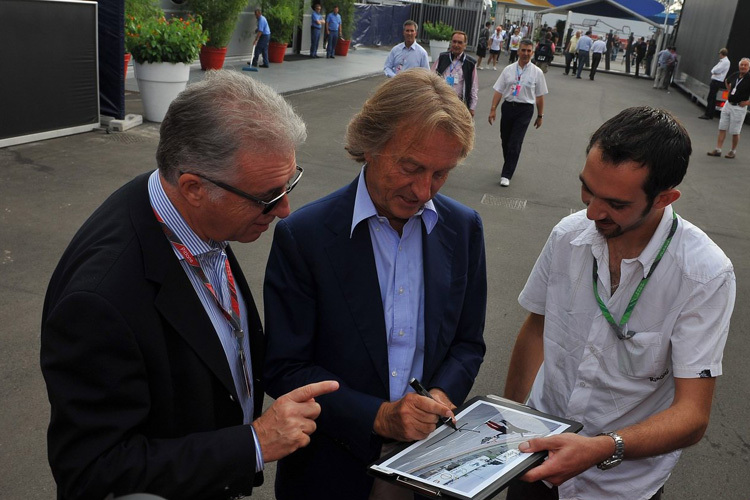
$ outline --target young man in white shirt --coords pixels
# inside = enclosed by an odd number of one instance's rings
[[[548,460],[529,471],[509,489],[508,499],[605,498],[609,500],[658,500],[682,449],[698,442],[707,428],[716,377],[722,374],[722,358],[736,293],[735,274],[730,260],[704,232],[675,214],[671,205],[681,196],[677,188],[685,174],[692,149],[687,132],[668,112],[644,106],[627,109],[605,123],[591,138],[581,175],[581,197],[586,209],[564,218],[553,230],[518,300],[530,313],[520,331],[512,354],[504,397],[527,404],[542,411],[571,418],[585,424],[582,433],[532,439],[518,446],[521,452],[550,451]]]

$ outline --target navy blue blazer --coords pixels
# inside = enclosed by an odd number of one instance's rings
[[[378,458],[383,440],[372,432],[375,416],[382,403],[389,400],[389,375],[385,321],[374,255],[367,223],[359,224],[350,238],[350,233],[357,183],[356,179],[352,184],[300,209],[277,224],[265,278],[266,363],[264,372],[268,395],[279,397],[294,387],[331,378],[340,381],[340,390],[316,399],[323,408],[310,444],[278,462],[276,486],[277,499],[324,498],[367,499],[373,479],[365,473],[368,464]],[[457,406],[463,402],[473,385],[485,352],[483,337],[486,303],[486,269],[482,222],[477,212],[439,194],[433,199],[440,220],[428,236],[423,227],[423,259],[425,286],[425,351],[423,373],[424,386],[441,388]]]
[[[41,364],[51,404],[51,420],[48,432],[48,455],[60,498],[103,499],[111,492],[118,496],[136,492],[152,493],[171,499],[224,499],[248,493],[263,480],[255,471],[255,446],[250,426],[242,425],[243,416],[226,356],[211,322],[151,209],[147,188],[148,173],[119,188],[81,227],[62,257],[49,284],[42,317]],[[229,262],[247,307],[253,369],[256,373],[254,403],[256,418],[262,409],[263,391],[259,377],[262,364],[262,327],[249,289],[232,251],[227,247]]]

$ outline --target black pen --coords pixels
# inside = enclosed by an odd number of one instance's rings
[[[415,392],[425,397],[435,400],[433,397],[419,381],[417,378],[413,378],[409,381],[409,385],[415,390]],[[457,431],[458,430],[455,424],[450,417],[439,417],[440,421],[445,424]]]

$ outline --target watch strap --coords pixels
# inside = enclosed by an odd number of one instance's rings
[[[614,467],[620,464],[624,457],[624,442],[621,436],[614,432],[607,432],[596,435],[599,436],[609,436],[615,441],[615,450],[612,456],[598,464],[597,467],[602,470],[606,470]]]

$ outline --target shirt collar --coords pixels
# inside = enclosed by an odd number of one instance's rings
[[[623,259],[626,263],[635,260],[640,262],[642,266],[644,277],[646,276],[651,266],[668,235],[671,230],[673,209],[670,205],[665,208],[661,219],[654,233],[648,243],[639,256],[634,259]],[[581,234],[571,241],[571,245],[576,246],[590,245],[592,253],[599,261],[607,249],[606,239],[599,234],[594,223],[592,221]]]
[[[218,242],[211,240],[208,242],[203,241],[190,227],[179,212],[174,206],[164,190],[160,180],[159,170],[155,170],[149,178],[148,187],[149,198],[152,206],[159,214],[164,221],[168,228],[172,230],[193,256],[197,256],[225,249],[228,244],[226,241]],[[173,247],[173,249],[179,260],[184,260],[182,254]]]
[[[362,168],[358,181],[351,227],[350,232],[350,239],[358,224],[364,220],[379,216],[366,187],[365,177],[366,163]],[[431,198],[412,218],[421,217],[428,235],[429,235],[437,223],[438,215],[435,208],[434,203]]]

